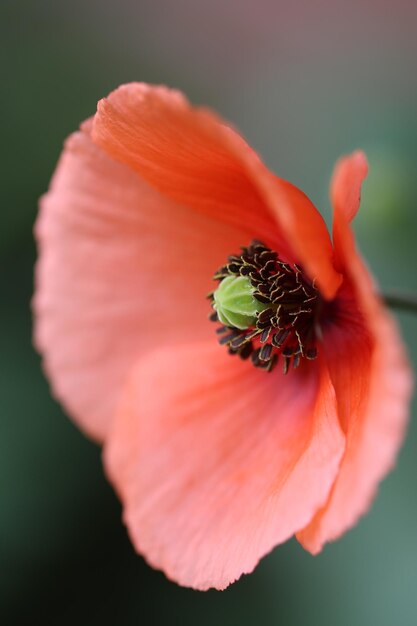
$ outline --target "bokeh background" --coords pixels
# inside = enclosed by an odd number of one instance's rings
[[[411,0],[317,1],[231,0],[164,0],[2,0],[0,5],[1,125],[1,187],[0,270],[1,274],[0,427],[0,620],[2,624],[68,625],[199,624],[256,624],[361,626],[367,624],[413,626],[417,623],[417,428],[413,420],[395,471],[384,481],[371,512],[342,540],[326,547],[322,555],[313,559],[294,541],[276,549],[253,573],[224,592],[199,593],[177,587],[135,555],[120,521],[120,505],[102,474],[100,450],[80,434],[52,399],[31,342],[31,300],[35,251],[32,233],[38,198],[46,189],[65,137],[95,110],[97,100],[121,83],[137,79],[182,88],[194,102],[210,105],[235,124],[276,172],[300,186],[329,218],[327,186],[336,157],[359,146],[368,152],[371,168],[356,229],[360,245],[383,288],[417,292],[416,257],[417,207],[417,4]],[[399,318],[414,366],[417,360],[416,319],[402,314]]]

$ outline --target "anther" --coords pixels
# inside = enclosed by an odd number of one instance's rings
[[[280,352],[283,356],[283,372],[288,373],[291,363],[294,369],[299,367],[304,359],[313,360],[317,357],[316,332],[317,313],[320,296],[314,282],[307,277],[299,265],[285,262],[280,259],[278,253],[266,247],[262,242],[255,240],[247,247],[243,247],[241,253],[229,256],[228,262],[215,273],[214,279],[220,282],[218,288],[208,296],[215,311],[209,316],[212,321],[219,321],[222,325],[217,331],[220,343],[227,346],[230,354],[239,356],[243,359],[251,358],[253,365],[271,372],[276,366]]]

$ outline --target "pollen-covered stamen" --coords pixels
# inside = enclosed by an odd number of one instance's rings
[[[278,254],[268,248],[261,241],[254,241],[247,247],[243,247],[241,254],[231,255],[227,264],[216,272],[214,279],[219,281],[219,286],[209,297],[215,310],[209,319],[222,322],[223,326],[217,330],[220,343],[227,345],[231,354],[236,354],[245,359],[250,356],[253,364],[270,372],[275,366],[281,353],[283,360],[283,369],[286,374],[291,363],[294,369],[299,366],[303,358],[311,360],[317,357],[316,336],[316,327],[320,296],[313,281],[309,280],[299,265],[286,263],[280,260]]]

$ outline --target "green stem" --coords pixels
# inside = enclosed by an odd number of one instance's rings
[[[405,311],[411,312],[417,314],[417,297],[410,295],[406,294],[394,293],[384,293],[382,297],[387,306]]]

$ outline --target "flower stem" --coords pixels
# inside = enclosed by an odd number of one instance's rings
[[[412,295],[392,292],[393,293],[388,293],[382,294],[382,297],[387,306],[397,309],[417,314],[417,297]]]

